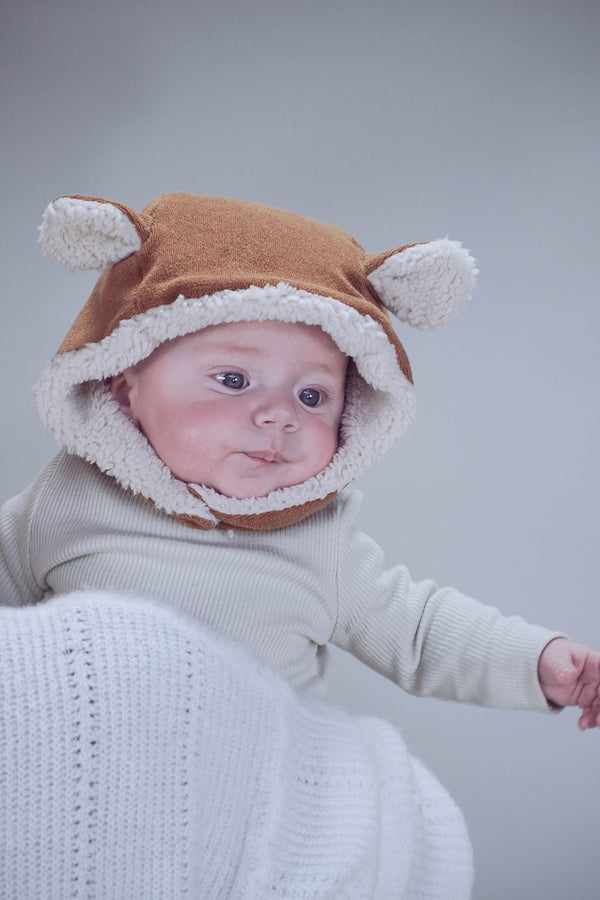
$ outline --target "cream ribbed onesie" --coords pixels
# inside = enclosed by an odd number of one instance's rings
[[[25,604],[83,588],[130,591],[161,600],[251,647],[296,686],[318,694],[324,689],[328,643],[340,646],[411,693],[505,708],[548,709],[536,677],[538,654],[555,633],[499,612],[449,588],[438,588],[431,580],[413,584],[404,566],[384,570],[381,548],[353,526],[361,500],[357,491],[344,492],[329,505],[300,523],[270,532],[247,532],[220,528],[201,532],[155,509],[150,502],[125,490],[91,463],[60,452],[29,489],[4,505],[0,518],[0,595],[4,604]]]

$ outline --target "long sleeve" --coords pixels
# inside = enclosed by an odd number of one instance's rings
[[[36,582],[30,565],[29,550],[29,529],[31,497],[31,487],[21,494],[6,502],[0,509],[0,605],[24,605],[40,599],[43,594]]]
[[[411,693],[501,708],[547,710],[548,706],[537,680],[537,662],[542,649],[557,634],[537,626],[530,625],[518,616],[506,617],[493,607],[485,605],[450,588],[440,588],[431,580],[414,583],[404,565],[384,570],[382,551],[374,541],[353,527],[349,510],[342,518],[339,572],[339,615],[332,641]]]
[[[295,685],[319,693],[327,676],[327,642],[337,644],[412,693],[511,708],[547,709],[535,676],[539,652],[554,634],[501,614],[448,588],[439,590],[431,581],[414,584],[404,566],[384,570],[381,550],[371,539],[353,528],[360,497],[353,490],[304,522],[269,533],[199,531],[156,510],[150,503],[123,490],[116,482],[85,461],[62,453],[50,463],[30,488],[4,505],[0,512],[0,605],[24,605],[87,586],[100,589],[132,591],[161,600],[250,645]]]
[[[20,494],[5,502],[0,509],[0,605],[26,605],[38,601],[44,596],[45,587],[36,580],[31,554],[31,533],[37,505],[55,465],[54,460],[31,485]]]

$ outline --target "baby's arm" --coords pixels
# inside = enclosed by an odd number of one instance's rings
[[[351,496],[341,516],[340,558],[337,571],[338,587],[338,606],[336,624],[331,640],[412,694],[500,708],[548,711],[549,705],[537,676],[538,663],[543,649],[561,634],[529,624],[519,617],[502,615],[499,610],[481,603],[451,588],[440,588],[431,581],[413,582],[404,566],[386,569],[381,549],[373,540],[353,527],[355,499]]]
[[[561,707],[568,706],[579,706],[583,711],[579,719],[579,726],[583,731],[600,725],[600,652],[585,644],[562,638],[556,638],[549,643],[541,653],[538,665],[538,676],[541,688],[549,702]]]
[[[600,726],[600,650],[529,624],[516,617],[507,617],[451,589],[439,589],[431,583],[413,584],[403,566],[385,571],[381,550],[373,541],[352,526],[356,499],[347,502],[342,519],[341,562],[338,574],[342,595],[350,604],[350,613],[341,611],[348,605],[340,596],[340,612],[333,641],[412,693],[507,708],[548,710],[548,704],[555,707],[578,706],[582,709],[578,726],[583,730]]]
[[[55,458],[31,485],[18,495],[7,501],[0,508],[0,606],[19,606],[37,602],[43,598],[45,591],[36,573],[35,556],[35,529],[34,524],[37,520],[37,511],[57,463]],[[54,509],[57,505],[56,495],[51,505]],[[54,528],[59,527],[55,519]]]
[[[12,606],[25,605],[38,600],[41,593],[32,573],[29,557],[28,512],[28,491],[6,502],[0,509],[0,606]]]

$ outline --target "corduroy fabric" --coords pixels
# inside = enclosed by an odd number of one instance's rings
[[[391,322],[388,310],[414,327],[436,327],[458,312],[468,299],[477,274],[473,260],[461,244],[444,239],[423,244],[407,244],[379,254],[366,254],[360,244],[343,230],[291,212],[246,201],[181,193],[160,195],[139,214],[124,204],[93,197],[65,196],[48,205],[39,232],[45,253],[72,269],[105,268],[90,297],[57,354],[43,370],[34,393],[41,417],[64,448],[98,465],[122,484],[193,527],[205,529],[222,524],[246,530],[269,531],[296,523],[320,508],[367,469],[413,421],[415,406],[411,368]],[[150,355],[161,343],[218,324],[271,320],[319,326],[350,360],[338,448],[329,464],[301,484],[284,485],[264,496],[242,500],[218,494],[207,484],[189,486],[172,477],[120,409],[116,416],[108,380]]]
[[[412,375],[407,356],[394,331],[388,313],[378,301],[367,280],[369,259],[360,244],[342,229],[287,211],[251,202],[181,193],[173,193],[155,198],[140,215],[123,204],[119,205],[136,227],[143,242],[138,252],[113,265],[102,274],[88,301],[62,343],[58,353],[67,352],[101,340],[113,331],[121,321],[156,307],[171,304],[178,296],[202,298],[224,290],[242,290],[252,286],[262,287],[284,282],[300,290],[333,298],[353,307],[363,316],[369,316],[378,322],[395,348],[399,365],[410,382]],[[401,247],[378,255],[378,261],[406,248]]]
[[[472,878],[471,848],[460,811],[430,773],[409,755],[399,734],[383,721],[353,717],[331,706],[300,699],[287,684],[247,652],[188,619],[143,599],[80,591],[36,607],[0,610],[3,645],[0,667],[0,898],[26,900],[185,900],[265,900],[269,897],[317,900],[468,900]]]

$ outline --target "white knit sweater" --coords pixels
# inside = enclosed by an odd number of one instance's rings
[[[353,717],[320,702],[301,699],[282,679],[246,651],[183,615],[144,599],[82,591],[35,607],[0,609],[0,810],[0,897],[7,900],[132,900],[303,898],[401,900],[467,900],[472,878],[471,850],[460,811],[429,772],[409,756],[399,734],[382,721]]]

